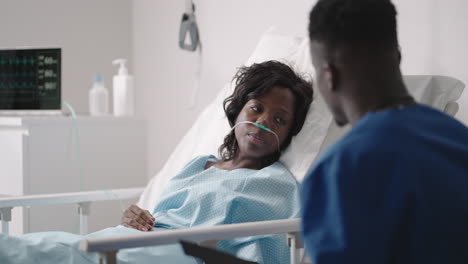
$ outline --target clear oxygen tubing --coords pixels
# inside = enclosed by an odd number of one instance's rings
[[[71,104],[66,101],[63,101],[63,104],[67,107],[71,114],[73,124],[74,132],[73,131],[74,137],[74,144],[76,147],[76,154],[77,164],[79,171],[79,182],[80,180],[79,192],[84,191],[84,167],[82,164],[80,144],[78,125],[77,120],[77,116],[75,111]],[[124,212],[126,207],[125,207],[123,202],[116,193],[115,193],[108,189],[100,189],[100,191],[103,191],[108,197],[112,197],[112,196],[118,200],[121,209],[123,213]]]
[[[202,68],[203,63],[202,40],[201,42],[200,31],[197,23],[196,26],[198,38],[198,43],[197,48],[198,52],[196,68],[195,73],[195,78],[191,96],[189,102],[188,109],[192,109],[196,107],[197,101],[198,96],[200,88],[200,84],[202,75],[203,67]],[[192,14],[194,18],[195,19],[196,19],[195,12],[195,5],[194,5],[192,0],[186,0],[186,12]]]
[[[238,125],[243,124],[251,124],[260,128],[268,132],[272,133],[275,137],[277,141],[278,151],[279,153],[280,151],[280,147],[279,138],[277,134],[273,131],[265,126],[261,124],[249,121],[242,121],[237,123],[231,128],[230,132],[231,131],[234,130]]]
[[[77,165],[79,172],[79,190],[80,192],[84,190],[84,168],[82,165],[80,142],[78,130],[77,117],[73,107],[67,101],[63,101],[63,104],[67,107],[71,114],[73,127],[73,136],[74,144],[76,147],[76,155]]]

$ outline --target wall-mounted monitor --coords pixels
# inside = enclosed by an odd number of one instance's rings
[[[36,114],[46,114],[61,113],[61,48],[36,48],[34,49],[0,49],[0,114],[25,114],[29,113]]]

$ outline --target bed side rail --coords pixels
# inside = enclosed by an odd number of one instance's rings
[[[182,229],[152,232],[129,235],[116,236],[105,238],[91,238],[82,240],[80,244],[80,250],[88,252],[96,252],[100,254],[101,258],[101,263],[114,264],[116,260],[116,255],[119,250],[129,248],[152,246],[164,245],[177,243],[181,240],[185,240],[199,243],[244,237],[286,233],[288,236],[288,242],[291,249],[291,263],[298,263],[299,256],[298,249],[302,247],[301,241],[299,237],[300,223],[300,219],[287,219],[281,220],[256,222],[224,225],[205,227],[195,227],[187,229]]]
[[[76,203],[78,206],[78,212],[80,219],[80,234],[84,235],[88,233],[88,217],[90,213],[90,206],[92,202],[100,201],[121,200],[129,199],[137,197],[143,192],[144,188],[125,188],[123,189],[115,189],[65,193],[47,194],[36,195],[18,196],[0,197],[0,216],[2,223],[2,233],[7,234],[9,233],[9,223],[12,219],[11,212],[14,207],[37,206],[42,206],[58,204],[71,204]]]

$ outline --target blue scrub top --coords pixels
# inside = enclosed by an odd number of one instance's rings
[[[414,105],[406,107],[368,113],[359,121],[350,132],[323,154],[310,170],[301,187],[302,219],[302,229],[306,248],[314,264],[343,263],[378,264],[385,263],[468,263],[468,128],[459,122],[443,113],[423,105]]]

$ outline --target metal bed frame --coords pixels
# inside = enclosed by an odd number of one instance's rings
[[[100,263],[111,264],[117,263],[117,254],[119,250],[129,248],[164,245],[177,243],[181,240],[185,240],[195,242],[205,246],[215,247],[217,241],[242,237],[275,234],[286,234],[291,254],[291,264],[304,263],[303,247],[300,237],[300,219],[287,219],[283,220],[266,221],[203,227],[199,227],[144,233],[131,235],[113,236],[109,238],[84,238],[80,244],[80,249],[85,252],[95,252],[99,254]],[[67,193],[21,196],[10,196],[0,198],[0,216],[2,224],[2,233],[9,235],[9,224],[12,220],[11,210],[16,207],[33,206],[41,206],[57,204],[77,204],[80,221],[80,235],[88,234],[88,217],[90,213],[90,206],[92,202],[115,200],[119,199],[123,200],[139,197],[145,188],[129,188],[127,189],[120,189]],[[112,192],[115,197],[110,197],[107,192]]]

